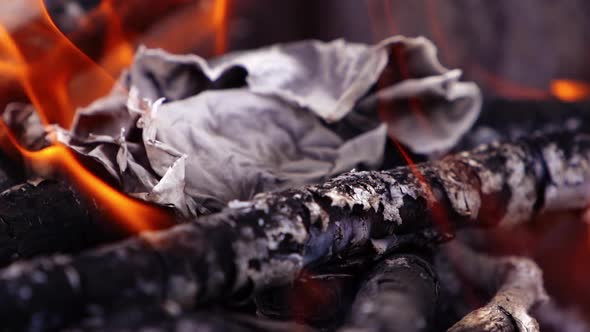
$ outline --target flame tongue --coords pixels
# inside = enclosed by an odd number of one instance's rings
[[[26,8],[42,14],[31,23],[17,29],[11,35],[5,24],[0,25],[0,76],[4,81],[9,80],[20,85],[37,111],[44,124],[57,124],[67,129],[71,124],[77,107],[83,106],[108,93],[115,83],[114,77],[122,69],[130,64],[133,56],[133,44],[129,41],[135,36],[130,36],[125,33],[122,22],[115,7],[115,1],[103,0],[91,15],[102,16],[106,21],[106,34],[101,65],[99,65],[81,51],[59,30],[51,19],[42,0],[34,0],[35,8]],[[85,168],[68,148],[56,143],[49,147],[39,151],[30,151],[21,145],[2,121],[0,129],[3,135],[2,147],[19,153],[36,174],[45,176],[58,174],[69,178],[96,201],[113,217],[134,231],[140,231],[157,228],[170,223],[172,217],[163,210],[131,198],[110,187]],[[207,24],[209,28],[218,29],[222,32],[215,41],[217,51],[221,52],[225,47],[224,35],[225,15],[227,8],[227,0],[214,2],[210,20]],[[15,98],[11,90],[5,98]]]

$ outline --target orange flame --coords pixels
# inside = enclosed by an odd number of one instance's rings
[[[229,0],[219,0],[215,2],[213,13],[213,21],[212,19],[213,27],[217,30],[215,41],[215,53],[219,55],[220,54],[224,53],[227,48],[227,17],[229,4]]]
[[[228,29],[227,25],[229,10],[229,0],[214,0],[210,6],[205,6],[200,2],[184,6],[183,9],[178,11],[169,17],[160,21],[157,26],[150,30],[149,34],[140,38],[140,43],[150,47],[158,47],[174,53],[181,53],[192,52],[197,45],[202,46],[203,42],[213,42],[213,55],[219,55],[225,52],[227,48],[227,33]]]
[[[19,83],[38,112],[44,124],[56,123],[67,129],[70,125],[77,107],[85,105],[108,92],[115,84],[113,77],[123,68],[130,64],[133,56],[132,36],[126,35],[121,19],[117,14],[112,0],[103,0],[92,15],[103,15],[106,19],[106,35],[101,66],[96,63],[80,50],[59,30],[50,17],[43,0],[35,0],[38,8],[26,8],[41,13],[41,17],[25,28],[12,35],[4,25],[0,25],[0,76]],[[2,148],[19,153],[36,174],[44,176],[51,176],[58,174],[71,178],[80,188],[90,195],[111,215],[135,232],[162,227],[170,222],[170,215],[163,210],[131,198],[112,188],[85,168],[68,148],[58,143],[39,151],[31,151],[21,146],[4,123],[0,121],[0,132],[3,136]],[[213,26],[221,32],[216,35],[215,46],[217,52],[223,52],[225,47],[227,0],[223,0],[215,2],[211,21]]]
[[[163,209],[155,207],[131,198],[112,188],[85,168],[81,164],[67,147],[60,144],[56,144],[39,151],[29,151],[20,146],[9,133],[9,138],[14,147],[18,150],[36,174],[45,175],[51,175],[57,173],[70,177],[83,191],[91,195],[106,212],[115,219],[123,223],[130,231],[135,232],[158,229],[171,224],[172,216]],[[8,130],[4,125],[2,130]]]
[[[68,92],[68,85],[77,69],[92,69],[92,80],[102,87],[111,87],[115,83],[112,78],[70,43],[59,31],[50,19],[41,0],[40,4],[44,19],[38,28],[43,38],[40,42],[49,47],[43,59],[36,59],[40,55],[27,53],[26,45],[17,43],[4,27],[0,25],[0,52],[3,56],[0,62],[0,74],[11,77],[20,82],[45,123],[57,122],[63,125],[69,125],[75,111]],[[57,144],[39,151],[30,151],[19,145],[3,122],[2,127],[10,145],[16,149],[37,174],[46,175],[61,173],[72,178],[82,189],[88,193],[115,218],[121,221],[135,232],[153,228],[169,221],[169,216],[162,210],[136,201],[110,187],[83,167],[70,151],[65,146]],[[86,90],[96,90],[96,85],[91,88],[86,86]],[[39,50],[35,47],[31,50]]]
[[[590,99],[590,84],[578,81],[562,79],[557,80],[553,80],[551,83],[550,88],[552,95],[559,99],[563,101],[569,102],[573,102],[585,100]]]

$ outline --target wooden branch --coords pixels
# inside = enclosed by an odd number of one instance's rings
[[[365,277],[351,310],[349,322],[340,331],[344,332],[351,331],[359,332],[398,331],[408,332],[417,331],[432,331],[432,320],[436,310],[438,291],[437,279],[429,263],[417,256],[408,254],[397,254],[389,257],[377,264]]]
[[[88,303],[94,308],[123,300],[141,303],[172,301],[186,308],[239,295],[244,296],[263,289],[292,282],[304,267],[338,261],[344,264],[366,264],[408,244],[415,246],[447,239],[458,226],[510,225],[528,220],[540,210],[570,208],[587,204],[590,196],[590,136],[566,134],[541,137],[517,143],[496,144],[461,153],[433,162],[381,172],[350,172],[321,184],[302,188],[262,194],[247,202],[234,202],[222,212],[159,232],[147,233],[121,243],[85,253],[76,257],[56,256],[13,265],[0,272],[0,320],[7,326],[23,327],[33,323],[45,326],[58,326],[73,316],[72,308],[85,309]]]
[[[519,257],[504,257],[496,258],[474,252],[470,249],[454,241],[444,246],[446,252],[451,262],[463,277],[489,292],[495,294],[488,304],[470,313],[450,328],[448,332],[458,332],[483,331],[493,332],[497,331],[530,332],[539,331],[539,327],[535,319],[528,314],[532,306],[549,299],[543,287],[542,271],[531,259]]]

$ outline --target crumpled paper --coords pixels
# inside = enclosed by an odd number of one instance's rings
[[[355,168],[377,169],[382,161],[387,132],[416,152],[429,153],[449,149],[477,118],[481,102],[479,90],[474,83],[459,82],[460,71],[448,71],[437,61],[435,47],[424,38],[393,37],[373,46],[336,41],[331,42],[307,41],[273,46],[252,51],[237,52],[209,61],[195,55],[172,55],[161,50],[140,48],[130,69],[120,80],[123,89],[116,89],[108,96],[79,111],[71,130],[56,128],[58,140],[73,149],[86,161],[100,165],[108,175],[118,182],[123,191],[151,202],[172,206],[187,215],[197,215],[218,210],[232,200],[245,200],[260,192],[312,183]],[[354,129],[343,132],[336,127],[341,122]],[[418,112],[415,107],[416,101],[426,101]],[[424,120],[429,124],[426,128],[418,123]],[[394,117],[382,116],[393,112]]]

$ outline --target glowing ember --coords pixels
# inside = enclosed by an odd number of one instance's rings
[[[561,79],[563,80],[555,80],[551,82],[550,88],[552,95],[561,100],[568,102],[572,102],[590,99],[590,84],[578,81]]]
[[[26,28],[11,34],[5,24],[0,25],[0,74],[4,79],[19,83],[45,124],[57,124],[66,128],[70,126],[77,107],[83,106],[108,93],[115,83],[114,77],[132,61],[134,44],[131,36],[126,35],[121,20],[111,0],[104,0],[91,15],[101,15],[106,19],[107,27],[102,60],[99,65],[78,49],[57,27],[51,19],[42,0],[38,0],[35,4],[39,8],[33,8],[43,15]],[[72,179],[77,185],[91,196],[115,218],[134,231],[140,231],[160,227],[171,220],[169,214],[163,210],[138,201],[127,196],[110,187],[82,166],[70,150],[58,143],[39,151],[30,151],[21,146],[2,122],[2,147],[9,152],[18,152],[37,175],[46,176],[62,175]],[[214,3],[210,24],[221,32],[216,35],[215,47],[218,52],[225,50],[225,25],[227,6],[227,0],[221,0]]]

